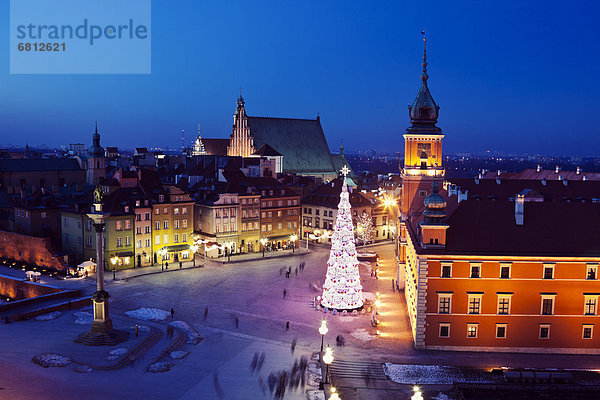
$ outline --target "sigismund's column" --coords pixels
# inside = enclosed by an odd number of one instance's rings
[[[124,341],[128,339],[129,333],[127,332],[114,329],[112,322],[109,316],[109,294],[104,289],[104,270],[103,247],[103,233],[105,225],[105,220],[110,214],[103,211],[103,193],[100,187],[96,187],[94,191],[94,202],[92,208],[91,213],[87,215],[93,222],[96,233],[96,268],[97,290],[92,296],[93,316],[94,317],[90,331],[80,334],[76,341],[88,345],[113,345]]]

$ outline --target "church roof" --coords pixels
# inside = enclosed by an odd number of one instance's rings
[[[282,154],[277,151],[267,144],[264,144],[264,145],[254,152],[253,155],[268,156],[276,157],[278,156],[282,156]]]
[[[335,169],[338,173],[339,175],[339,171],[345,166],[346,166],[351,170],[348,174],[349,177],[356,177],[356,176],[350,164],[343,153],[339,153],[341,154],[331,154],[331,159]]]
[[[257,117],[248,117],[248,122],[254,141],[254,147],[259,148],[268,143],[271,147],[283,155],[283,170],[287,172],[314,173],[333,172],[334,168],[330,153],[319,118],[315,119],[300,119]]]
[[[229,146],[230,140],[226,139],[202,138],[202,142],[207,155],[218,155],[227,156],[227,147]]]

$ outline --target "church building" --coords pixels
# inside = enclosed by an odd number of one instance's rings
[[[237,100],[232,131],[229,139],[198,139],[196,145],[199,154],[201,148],[208,155],[223,155],[243,157],[265,157],[275,160],[276,166],[276,172],[289,173],[320,178],[327,182],[338,177],[340,165],[350,165],[345,157],[342,145],[339,155],[331,153],[318,115],[315,119],[257,117],[247,116],[244,98],[240,95]],[[353,171],[349,175],[354,176]]]

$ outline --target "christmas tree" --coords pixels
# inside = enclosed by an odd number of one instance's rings
[[[323,286],[322,306],[340,310],[350,310],[360,308],[363,304],[362,288],[360,280],[351,211],[346,179],[349,169],[345,166],[341,171],[343,175],[343,182],[332,241],[325,282]]]

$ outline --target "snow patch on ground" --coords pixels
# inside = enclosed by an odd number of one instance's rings
[[[93,368],[90,367],[86,365],[76,365],[73,369],[73,371],[80,373],[89,373],[93,372]]]
[[[32,361],[37,364],[45,368],[52,367],[65,367],[72,362],[68,357],[64,356],[54,353],[44,353],[33,357]]]
[[[189,352],[183,351],[174,351],[170,353],[170,357],[174,359],[180,359],[185,358],[188,354],[189,356]]]
[[[368,341],[372,340],[376,338],[376,335],[372,335],[367,332],[366,329],[362,328],[363,329],[358,329],[352,332],[351,335],[352,336],[357,339],[363,341]]]
[[[203,339],[199,334],[199,333],[189,326],[186,322],[182,321],[174,321],[169,323],[169,325],[175,327],[184,331],[188,338],[187,344],[197,344]]]
[[[161,309],[155,308],[145,308],[143,307],[138,309],[124,312],[127,315],[133,318],[148,321],[158,321],[166,319],[170,314],[169,312]]]
[[[479,383],[490,383],[493,381],[475,373],[469,373],[463,369],[455,367],[431,365],[412,365],[385,363],[383,368],[386,375],[394,382],[404,384],[452,384],[456,382]]]
[[[59,311],[55,311],[49,313],[40,315],[34,318],[37,320],[40,321],[47,321],[56,319],[62,315],[63,314]]]
[[[433,397],[432,396],[432,400],[449,400],[449,397],[443,393],[441,391],[437,396]]]
[[[109,352],[105,358],[106,358],[106,360],[112,361],[117,359],[123,356],[128,353],[128,349],[126,348],[118,348]]]
[[[155,373],[166,372],[170,370],[174,365],[173,363],[167,362],[159,362],[152,364],[148,369],[149,372]]]
[[[307,379],[307,382],[308,386],[318,386],[322,379],[322,373],[317,361],[313,359],[309,362],[306,375]]]
[[[75,324],[82,325],[91,325],[93,321],[93,315],[91,312],[83,311],[79,311],[72,314],[76,317]]]

